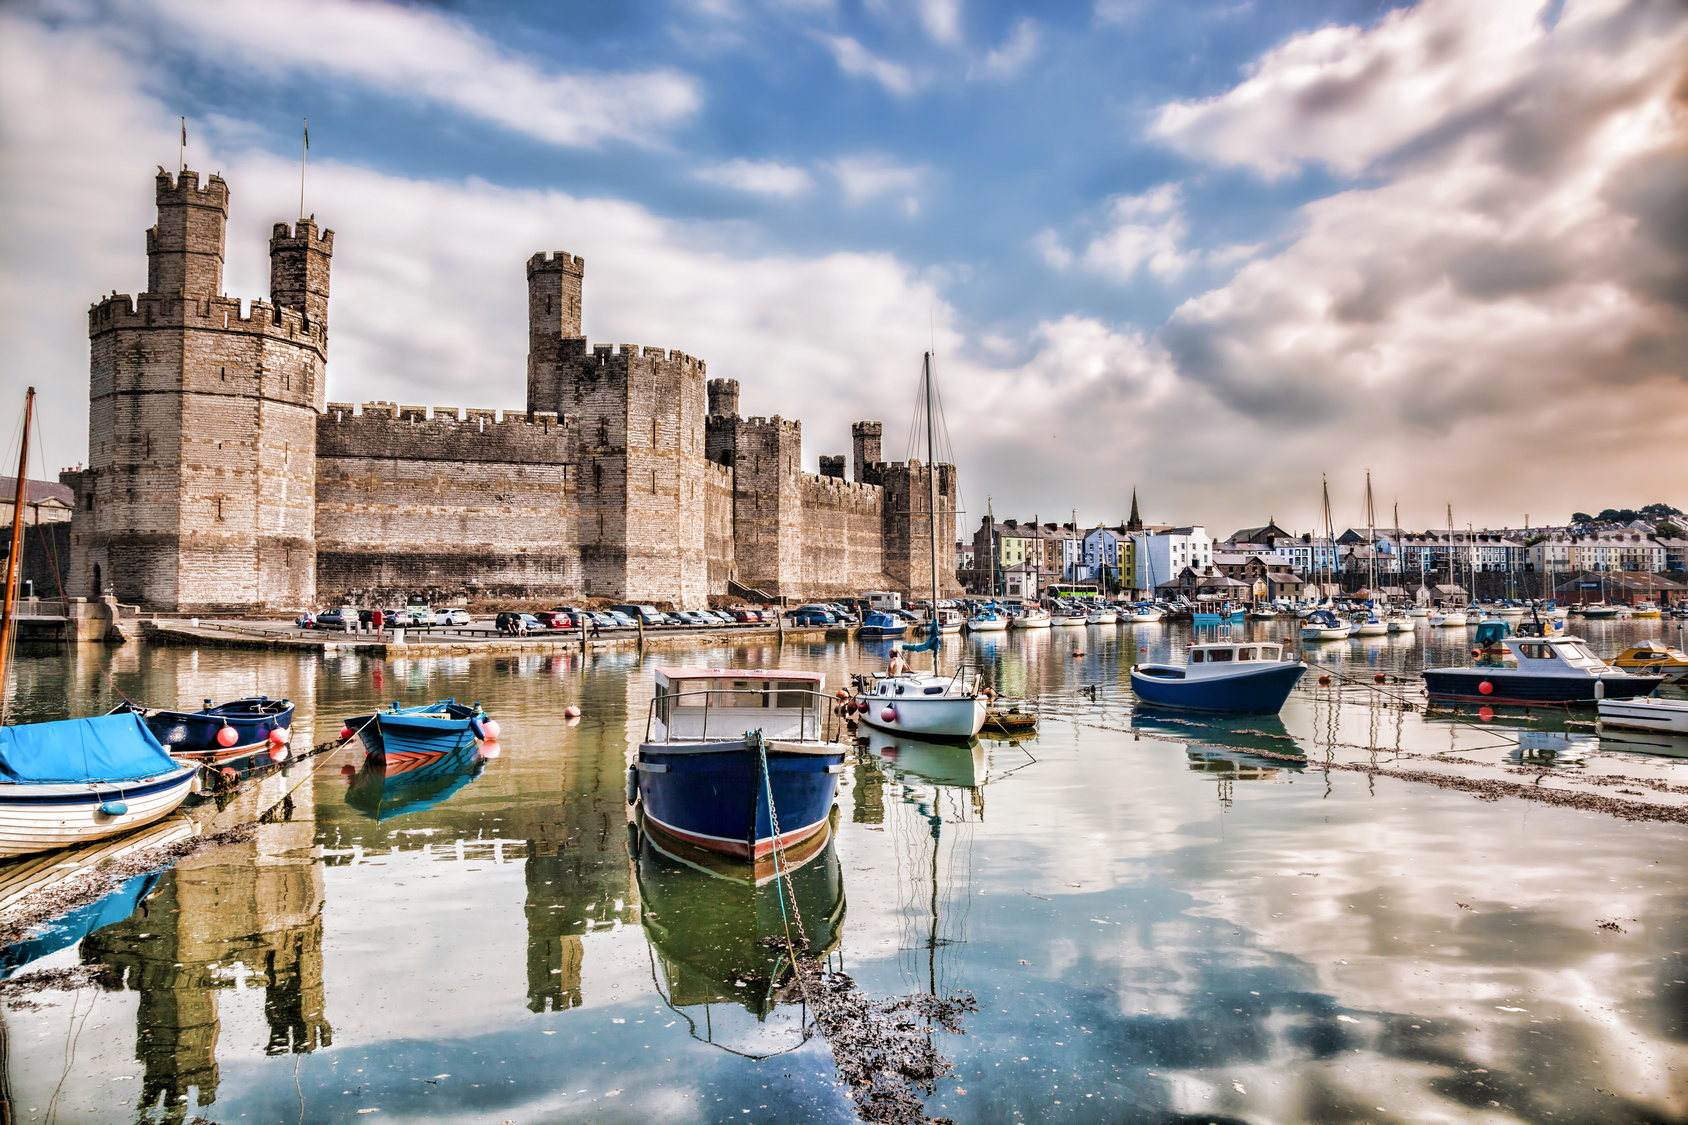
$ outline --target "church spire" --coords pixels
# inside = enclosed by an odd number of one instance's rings
[[[1142,531],[1143,525],[1140,516],[1136,490],[1133,488],[1132,500],[1130,517],[1127,526],[1127,531]]]

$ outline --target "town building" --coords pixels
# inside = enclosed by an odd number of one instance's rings
[[[281,610],[418,595],[435,601],[609,599],[697,607],[716,595],[810,599],[887,588],[917,594],[929,587],[935,529],[942,594],[955,594],[956,467],[881,460],[879,421],[853,425],[853,479],[843,479],[841,454],[824,457],[822,475],[803,472],[800,421],[740,414],[738,381],[708,377],[705,362],[677,350],[631,344],[590,346],[582,331],[585,261],[565,252],[537,253],[526,263],[529,330],[525,410],[327,401],[328,316],[334,235],[309,218],[272,228],[269,298],[246,303],[222,293],[222,271],[231,191],[222,177],[159,171],[155,185],[157,224],[146,233],[149,281],[139,297],[113,293],[90,307],[90,411],[88,468],[60,474],[74,494],[67,590],[177,612]],[[486,372],[476,385],[521,384],[521,374]]]

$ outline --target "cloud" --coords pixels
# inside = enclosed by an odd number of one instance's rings
[[[1272,53],[1245,84],[1213,100],[1226,127],[1182,134],[1202,138],[1212,158],[1268,171],[1313,158],[1346,168],[1370,166],[1381,182],[1308,203],[1287,248],[1246,264],[1228,284],[1184,302],[1159,333],[1186,387],[1201,387],[1260,430],[1318,451],[1321,465],[1353,460],[1337,450],[1360,437],[1368,462],[1383,474],[1516,513],[1541,509],[1544,492],[1568,512],[1609,494],[1615,483],[1590,468],[1619,449],[1657,468],[1655,480],[1683,478],[1688,462],[1688,206],[1688,13],[1679,6],[1641,3],[1605,11],[1570,3],[1552,31],[1527,32],[1511,17],[1482,44],[1454,9],[1432,0],[1357,36],[1342,28],[1329,73],[1379,72],[1381,85],[1342,97],[1310,80],[1297,80],[1296,129],[1282,129],[1290,97],[1280,97],[1285,58],[1311,48],[1295,42]],[[1483,435],[1509,434],[1505,457],[1475,479],[1466,453],[1493,445]],[[1427,69],[1415,102],[1412,66]],[[1455,98],[1450,82],[1482,85]],[[1483,78],[1450,76],[1487,69]]]
[[[907,96],[915,92],[921,84],[917,76],[905,66],[877,57],[853,37],[822,35],[818,39],[831,50],[841,70],[850,75],[869,78],[880,83],[888,91],[899,96]]]
[[[768,161],[752,161],[738,158],[720,165],[699,170],[695,177],[706,182],[756,194],[780,196],[793,196],[808,190],[814,182],[804,169]]]
[[[838,179],[848,202],[861,203],[887,194],[902,194],[905,208],[911,216],[918,210],[917,191],[925,169],[898,165],[888,157],[876,155],[841,158],[826,165]]]
[[[933,41],[943,44],[958,44],[961,39],[961,0],[920,0],[918,7],[920,21]]]
[[[430,9],[372,0],[294,0],[286,6],[257,0],[222,0],[211,15],[197,0],[116,0],[111,10],[139,26],[151,26],[174,48],[186,48],[208,61],[250,73],[307,75],[328,81],[350,81],[396,97],[423,99],[554,145],[593,147],[615,141],[649,145],[653,133],[689,118],[702,103],[698,86],[691,77],[669,69],[597,73],[559,71],[500,47],[461,20]]]
[[[1176,276],[1189,265],[1192,256],[1181,247],[1189,228],[1180,207],[1179,191],[1176,185],[1164,184],[1145,193],[1116,199],[1111,207],[1112,229],[1090,242],[1083,256],[1084,265],[1121,280],[1128,279],[1144,266],[1162,279]]]
[[[1000,46],[989,51],[981,64],[983,73],[988,76],[998,78],[1009,77],[1016,73],[1035,57],[1040,47],[1040,37],[1037,24],[1029,18],[1021,18]]]

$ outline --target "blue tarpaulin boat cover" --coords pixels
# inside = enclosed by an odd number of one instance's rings
[[[911,644],[905,644],[900,647],[904,653],[914,653],[939,650],[941,640],[941,634],[935,631],[925,641]]]
[[[15,783],[72,783],[90,781],[129,781],[157,775],[178,768],[138,715],[131,712],[79,719],[15,725],[0,727],[0,781]]]

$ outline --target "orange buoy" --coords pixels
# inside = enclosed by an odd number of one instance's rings
[[[1482,721],[1489,722],[1493,720],[1495,713],[1492,707],[1485,705],[1479,709],[1478,715]]]
[[[1386,681],[1386,676],[1382,673],[1377,673],[1374,677],[1375,682],[1381,684]]]
[[[225,748],[232,747],[238,741],[238,733],[231,727],[224,724],[219,730],[216,736],[216,740],[220,746]]]
[[[1330,677],[1327,675],[1321,675],[1318,681],[1321,686],[1328,686],[1331,681]]]
[[[1481,693],[1485,695],[1489,695],[1493,693],[1494,689],[1492,682],[1486,680],[1479,683],[1478,688]]]

